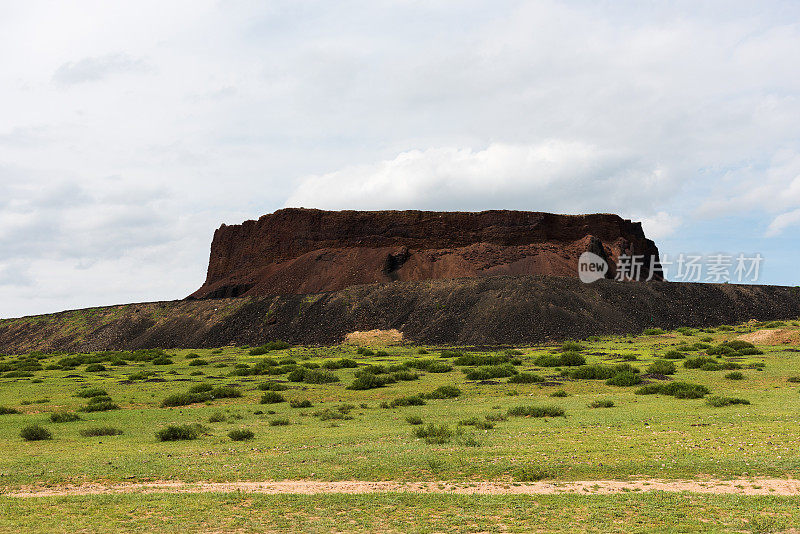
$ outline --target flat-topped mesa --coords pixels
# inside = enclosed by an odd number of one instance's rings
[[[577,277],[578,259],[583,252],[591,251],[607,259],[610,267],[607,277],[614,277],[617,259],[623,254],[643,256],[642,279],[649,278],[651,261],[658,262],[658,250],[654,242],[646,238],[640,224],[612,214],[568,215],[518,211],[446,212],[414,211],[331,211],[289,208],[232,226],[223,225],[214,233],[206,282],[191,297],[197,298],[318,293],[368,283],[502,275],[526,275],[535,274]],[[655,269],[652,279],[662,280],[661,270]]]

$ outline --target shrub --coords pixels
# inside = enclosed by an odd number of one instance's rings
[[[728,347],[734,350],[739,351],[743,349],[755,349],[756,347],[752,343],[742,340],[731,340],[721,344]]]
[[[212,400],[210,394],[206,392],[207,393],[180,393],[169,395],[162,401],[161,406],[164,407],[173,407],[184,406],[208,400]]]
[[[229,438],[233,441],[242,441],[249,440],[254,438],[254,432],[248,429],[234,429],[227,433]]]
[[[466,377],[471,380],[484,380],[511,376],[517,373],[516,369],[511,364],[505,364],[503,365],[491,365],[483,366],[473,369],[468,369],[464,370]]]
[[[682,353],[677,350],[670,350],[665,353],[663,357],[666,359],[674,360],[686,358],[685,354]]]
[[[414,406],[424,405],[426,404],[424,400],[421,396],[416,395],[414,396],[400,397],[393,400],[389,403],[389,407]]]
[[[487,355],[483,354],[467,354],[457,357],[453,362],[454,365],[465,366],[493,365],[497,365],[510,362],[513,358],[506,353],[502,354],[491,354]]]
[[[544,382],[544,378],[539,375],[532,373],[522,372],[515,375],[508,379],[507,383],[533,383]]]
[[[428,351],[424,348],[421,347],[416,350],[416,353],[421,355],[428,354]]]
[[[561,365],[560,357],[551,355],[540,355],[533,362],[535,366],[542,367],[557,367]]]
[[[402,371],[394,372],[391,376],[393,380],[398,381],[409,381],[416,380],[420,377],[418,374],[407,370]]]
[[[204,429],[200,424],[185,424],[183,425],[170,425],[156,432],[156,436],[157,440],[163,442],[168,441],[189,440],[193,440],[198,438],[200,434]]]
[[[729,397],[719,396],[712,396],[707,399],[707,404],[713,407],[723,407],[731,405],[750,405],[750,403],[747,399]]]
[[[26,441],[31,441],[48,440],[52,439],[52,434],[45,428],[37,424],[31,424],[22,428],[19,435]]]
[[[446,386],[441,386],[431,392],[424,395],[425,398],[432,399],[444,399],[455,398],[461,395],[461,390],[455,386],[449,385],[444,385]]]
[[[110,400],[105,400],[97,402],[91,402],[81,408],[77,411],[84,412],[94,412],[116,410],[120,408],[118,405]]]
[[[357,377],[346,389],[353,390],[365,390],[383,387],[388,382],[383,378],[370,373],[366,373]]]
[[[286,426],[290,424],[290,422],[288,418],[278,418],[269,421],[269,426]]]
[[[635,394],[641,395],[654,394],[662,394],[684,399],[690,399],[701,398],[710,392],[707,387],[700,385],[683,382],[673,382],[665,384],[649,384],[636,390]]]
[[[309,408],[313,406],[310,400],[306,399],[292,399],[289,403],[291,408]]]
[[[189,353],[184,357],[187,359],[195,359],[200,357],[199,354],[195,353]],[[212,353],[214,352],[213,350]]]
[[[86,372],[102,372],[107,370],[107,368],[102,364],[98,363],[94,363],[94,364],[87,365],[86,369]]]
[[[208,421],[208,422],[212,423],[219,422],[224,422],[228,419],[227,418],[224,413],[220,412],[221,411],[216,411],[209,416]]]
[[[276,391],[268,391],[261,397],[260,404],[271,404],[285,402],[284,396]]]
[[[154,365],[169,365],[173,363],[173,361],[169,358],[165,356],[161,356],[154,359],[150,362]]]
[[[561,389],[554,392],[549,395],[550,397],[559,398],[567,397],[569,396],[567,392],[565,390]]]
[[[791,383],[796,383],[800,382],[800,376],[798,376],[788,377],[787,381]],[[0,413],[2,413],[1,411]]]
[[[367,356],[374,356],[375,352],[367,348],[363,347],[359,347],[356,352],[360,355]]]
[[[629,371],[625,371],[619,373],[608,379],[604,382],[608,385],[618,386],[623,387],[636,385],[642,382],[640,375]]]
[[[701,368],[705,365],[709,364],[714,365],[719,365],[718,361],[714,358],[711,358],[703,356],[699,356],[694,358],[687,358],[683,364],[685,368],[690,369],[694,368],[697,369]]]
[[[2,406],[0,406],[0,415],[1,415],[19,414],[20,412],[19,411],[13,408]]]
[[[501,413],[495,413],[491,414],[487,414],[486,416],[486,420],[492,422],[506,421],[507,420],[507,416],[505,414]]]
[[[667,360],[663,359],[658,359],[647,368],[647,372],[652,374],[669,375],[676,373],[676,368],[675,364]]]
[[[744,374],[738,371],[733,371],[735,372],[727,373],[725,376],[726,379],[733,380],[742,380],[745,378]]]
[[[584,357],[577,352],[573,351],[566,351],[561,354],[560,359],[560,365],[565,366],[571,366],[569,367],[585,365],[586,361]]]
[[[456,358],[461,357],[464,355],[461,351],[451,350],[444,350],[440,352],[440,357],[443,358]]]
[[[650,328],[644,330],[642,334],[650,336],[656,335],[660,335],[665,333],[664,329],[658,328]]]
[[[200,358],[192,360],[187,364],[190,366],[204,366],[208,365],[208,361],[204,359]]]
[[[423,424],[423,421],[420,416],[412,415],[406,417],[406,422],[412,425],[419,425]]]
[[[242,397],[242,392],[236,388],[232,387],[216,387],[211,390],[210,393],[213,399],[232,398],[237,398]]]
[[[675,329],[675,331],[683,335],[690,336],[694,334],[694,330],[692,328],[686,327],[680,327]]]
[[[555,406],[518,406],[508,410],[507,414],[510,416],[543,417],[565,417],[565,413],[562,408]]]
[[[433,373],[443,373],[452,371],[453,366],[445,362],[437,361],[433,361],[423,369],[428,372]]]
[[[495,428],[493,424],[489,421],[484,419],[480,419],[476,417],[472,417],[472,418],[465,420],[460,421],[458,424],[462,426],[472,426],[478,429],[486,430]]]
[[[76,397],[87,398],[102,396],[108,396],[107,391],[101,388],[94,387],[90,388],[80,389],[75,395]]]
[[[598,400],[589,404],[588,407],[593,408],[609,408],[614,407],[614,402],[610,400]]]
[[[123,434],[123,431],[119,429],[111,427],[91,427],[79,431],[79,434],[84,437],[88,437],[109,436],[119,435]]]
[[[581,351],[585,349],[582,345],[576,342],[572,341],[567,341],[562,344],[561,349],[562,352],[567,352],[572,351],[577,352]]]
[[[71,412],[55,412],[50,414],[50,421],[54,423],[58,423],[71,422],[82,420],[78,414]]]
[[[514,479],[519,482],[534,482],[542,480],[550,476],[548,472],[542,467],[533,465],[527,465],[529,466],[524,466],[517,469],[514,474]]]
[[[258,385],[258,389],[264,391],[284,391],[289,388],[284,384],[272,381],[265,381]]]
[[[431,423],[416,429],[413,434],[418,438],[422,438],[429,444],[444,444],[450,441],[453,436],[452,430],[445,424],[438,425]]]

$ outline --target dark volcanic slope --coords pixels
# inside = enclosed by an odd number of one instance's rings
[[[518,211],[452,212],[402,211],[328,211],[305,209],[285,209],[242,224],[221,227],[214,233],[206,282],[192,296],[197,298],[302,294],[339,290],[354,285],[393,281],[411,281],[506,275],[552,275],[576,277],[578,258],[583,252],[590,251],[610,260],[612,271],[620,254],[644,255],[644,278],[648,277],[650,260],[658,261],[658,248],[644,234],[641,225],[611,214],[567,215]],[[655,279],[662,278],[657,270]]]
[[[324,294],[146,303],[82,310],[0,321],[0,352],[9,353],[56,349],[77,351],[161,347],[214,347],[232,343],[253,345],[276,339],[305,344],[339,343],[348,331],[397,328],[411,341],[428,344],[521,344],[613,333],[639,333],[646,327],[708,326],[745,321],[795,318],[800,316],[800,289],[793,287],[666,283],[625,283],[603,280],[587,286],[574,278],[538,276],[499,277],[365,285]]]

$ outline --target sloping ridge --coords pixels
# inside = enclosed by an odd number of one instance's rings
[[[590,335],[637,333],[648,327],[709,326],[746,321],[750,319],[769,320],[800,317],[800,288],[791,287],[721,284],[694,284],[663,282],[628,283],[603,280],[587,285],[574,278],[547,276],[500,276],[496,277],[371,284],[320,294],[142,303],[72,311],[0,321],[0,353],[59,350],[78,351],[144,348],[213,347],[230,344],[253,345],[277,339],[306,344],[330,344],[342,341],[346,333],[359,330],[396,328],[415,343],[482,345],[521,344],[580,338]]]

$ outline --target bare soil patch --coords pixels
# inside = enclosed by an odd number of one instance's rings
[[[266,481],[258,482],[210,482],[188,483],[177,481],[163,481],[107,485],[97,484],[66,485],[45,487],[27,487],[11,491],[0,491],[1,496],[22,498],[132,493],[223,493],[236,492],[270,494],[359,494],[397,492],[402,493],[479,494],[490,495],[523,494],[609,494],[656,491],[716,494],[763,495],[795,496],[800,494],[800,480],[755,478],[727,480],[712,479],[680,480],[647,479],[631,480],[545,481],[526,483],[496,482],[459,482],[337,481],[331,482],[307,480]]]
[[[767,345],[800,344],[800,334],[797,330],[785,329],[765,329],[743,335],[737,338],[754,344]]]
[[[396,329],[382,330],[376,329],[374,330],[349,332],[345,337],[345,343],[368,346],[372,345],[379,346],[395,345],[403,342],[403,333]]]

